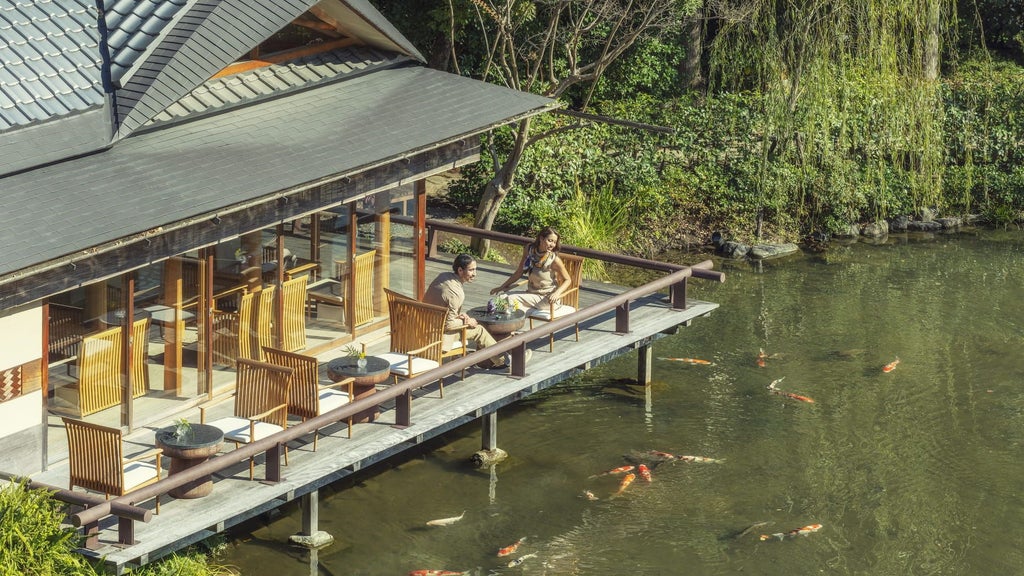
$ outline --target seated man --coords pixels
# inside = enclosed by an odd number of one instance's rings
[[[453,272],[440,273],[431,283],[424,294],[423,301],[430,304],[446,307],[448,311],[446,320],[445,349],[449,350],[458,337],[458,332],[463,326],[467,326],[466,334],[468,343],[473,343],[478,350],[494,344],[495,340],[490,333],[473,318],[461,311],[465,300],[463,284],[474,281],[476,276],[477,262],[468,254],[460,254],[453,261]],[[508,354],[488,360],[489,365],[481,365],[481,367],[499,369],[508,366]],[[527,361],[531,352],[527,350]]]

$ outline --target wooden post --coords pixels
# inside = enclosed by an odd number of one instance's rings
[[[652,350],[650,344],[646,344],[638,347],[638,373],[637,382],[646,386],[651,383],[652,365]]]
[[[482,417],[482,444],[481,449],[489,451],[494,450],[497,446],[497,412],[492,412]]]
[[[329,545],[334,541],[333,536],[326,532],[318,530],[318,491],[314,490],[300,498],[300,505],[302,509],[302,532],[288,537],[291,542],[310,549],[315,552],[319,548]]]
[[[182,342],[184,335],[184,324],[182,320],[182,303],[183,295],[182,262],[180,258],[170,258],[164,262],[163,297],[164,305],[174,308],[173,321],[169,327],[165,323],[160,326],[160,331],[163,336],[164,344],[164,377],[163,390],[168,391],[173,391],[176,396],[181,396],[183,362],[182,357]]]
[[[426,282],[425,273],[425,260],[427,256],[436,257],[436,249],[431,245],[428,255],[424,237],[425,233],[426,207],[427,201],[425,179],[419,179],[414,184],[415,209],[413,237],[414,263],[413,294],[417,300],[421,300],[425,291]]]

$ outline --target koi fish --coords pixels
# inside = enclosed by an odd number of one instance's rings
[[[517,566],[523,563],[527,559],[536,557],[538,553],[531,553],[522,556],[509,562],[507,565],[509,568]]]
[[[600,500],[594,493],[589,490],[583,490],[579,497],[592,501]]]
[[[652,476],[650,471],[648,467],[641,463],[638,467],[638,472],[639,476],[649,483],[652,482]]]
[[[409,571],[408,576],[460,576],[468,574],[468,572],[458,572],[445,570],[429,569],[422,569],[418,570]]]
[[[785,378],[786,377],[782,377],[772,381],[767,387],[770,391],[774,392],[778,391],[777,385],[782,382]]]
[[[591,476],[588,478],[595,478],[608,475],[616,475],[631,471],[636,467],[632,465],[627,465],[619,467],[597,474]]]
[[[882,373],[888,373],[894,370],[900,362],[900,360],[897,356],[895,360],[887,364],[882,367]]]
[[[759,367],[766,367],[766,361],[768,356],[763,349],[764,348],[760,348],[758,354],[756,358],[756,362]]]
[[[724,462],[724,459],[717,459],[708,457],[685,455],[681,455],[676,458],[685,462],[710,463],[720,463]]]
[[[741,530],[734,531],[720,537],[719,536],[719,541],[738,539],[742,538],[753,532],[759,528],[769,525],[771,521],[758,521]]]
[[[816,532],[822,528],[823,524],[813,524],[802,527],[787,532],[770,534],[764,534],[760,535],[760,540],[764,541],[772,538],[776,538],[782,540],[788,537],[795,537],[801,535],[807,535]]]
[[[659,357],[658,360],[668,361],[672,361],[685,363],[693,365],[713,365],[713,362],[707,360],[692,358],[666,357]]]
[[[807,403],[816,403],[813,399],[809,397],[787,392],[781,392],[777,392],[777,393],[789,398]]]
[[[455,523],[459,521],[464,517],[465,511],[461,515],[453,517],[432,520],[425,523],[429,526],[448,526]]]
[[[500,549],[497,553],[497,557],[502,557],[507,556],[515,552],[519,547],[527,538],[524,536],[514,543],[506,547]]]
[[[636,475],[632,473],[628,473],[622,480],[617,491],[614,495],[615,496],[621,495],[625,490],[635,479]]]
[[[677,459],[677,456],[670,453],[654,450],[647,450],[646,454],[655,458],[668,461]]]

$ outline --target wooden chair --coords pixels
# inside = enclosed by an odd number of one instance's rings
[[[441,366],[445,323],[447,312],[446,308],[420,302],[384,288],[388,300],[390,319],[390,352],[376,355],[391,363],[391,372],[397,385],[399,378],[409,378],[437,367]],[[439,383],[439,391],[443,399],[443,378]]]
[[[352,326],[353,328],[372,321],[375,317],[373,291],[374,283],[374,264],[376,260],[377,250],[370,250],[356,256],[353,269],[353,283],[349,290],[355,290],[352,299],[352,307],[354,311]]]
[[[535,320],[549,322],[559,317],[567,315],[577,311],[579,307],[579,291],[581,283],[584,258],[580,256],[565,254],[558,254],[571,280],[571,287],[562,294],[559,305],[549,301],[548,309],[532,309],[528,314],[531,330]],[[554,334],[552,333],[549,339],[549,351],[553,351]],[[575,324],[575,336],[577,343],[579,340],[579,323]]]
[[[68,374],[72,376],[72,368],[77,368],[78,381],[68,386],[61,387],[57,392],[76,408],[76,416],[81,417],[121,404],[123,352],[123,328],[113,327],[97,333],[83,337],[75,363],[68,364]],[[150,319],[146,317],[132,322],[132,398],[145,395],[149,385],[147,354],[148,335]]]
[[[287,428],[289,392],[294,370],[290,368],[248,359],[238,358],[236,368],[236,386],[233,394],[200,407],[200,421],[205,424],[206,412],[213,405],[230,398],[234,400],[233,415],[218,419],[208,423],[222,430],[225,439],[234,442],[236,447],[262,439]],[[250,481],[254,476],[254,459],[250,458],[249,469]],[[285,462],[288,463],[288,449],[285,445]]]
[[[280,366],[294,369],[288,400],[288,413],[304,420],[316,417],[351,402],[354,397],[354,378],[348,378],[339,382],[321,385],[319,378],[319,364],[316,358],[283,350],[265,347],[264,354],[268,362]],[[348,438],[352,437],[353,420],[350,416],[347,420],[348,426]],[[314,432],[313,451],[317,450],[318,429]],[[339,387],[344,387],[346,391],[335,390]]]
[[[446,350],[442,347],[441,357],[442,362],[446,359],[456,357],[464,357],[468,352],[467,331],[468,327],[464,325],[458,329],[457,337],[450,348]],[[412,302],[420,302],[416,300],[394,292],[392,293],[395,298],[403,298]],[[461,373],[461,380],[465,380],[465,368]]]
[[[54,303],[50,303],[48,322],[49,333],[48,352],[50,362],[77,356],[81,342],[86,332],[84,325],[84,314],[82,308]]]
[[[213,310],[213,351],[215,363],[232,367],[238,359],[247,359],[262,360],[262,346],[273,345],[273,327],[275,286],[268,286],[256,292],[246,292],[239,297],[237,311],[232,312]]]
[[[162,449],[157,448],[151,449],[130,458],[124,458],[122,431],[118,428],[111,428],[66,417],[62,419],[67,433],[69,454],[69,490],[76,486],[103,493],[109,499],[110,495],[121,496],[144,486],[157,482],[160,478]],[[160,502],[156,496],[156,511],[159,515]]]

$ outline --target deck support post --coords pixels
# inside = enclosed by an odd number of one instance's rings
[[[652,347],[648,344],[638,347],[638,375],[637,379],[638,383],[646,386],[650,384],[652,380]]]
[[[507,453],[503,450],[497,447],[497,411],[486,414],[481,417],[482,425],[482,449],[474,454],[472,458],[473,463],[478,467],[489,466],[501,461],[507,457]]]
[[[314,550],[330,545],[334,540],[332,535],[324,531],[320,531],[318,527],[318,506],[319,496],[318,489],[300,497],[300,505],[302,513],[302,532],[289,536],[289,542]]]

